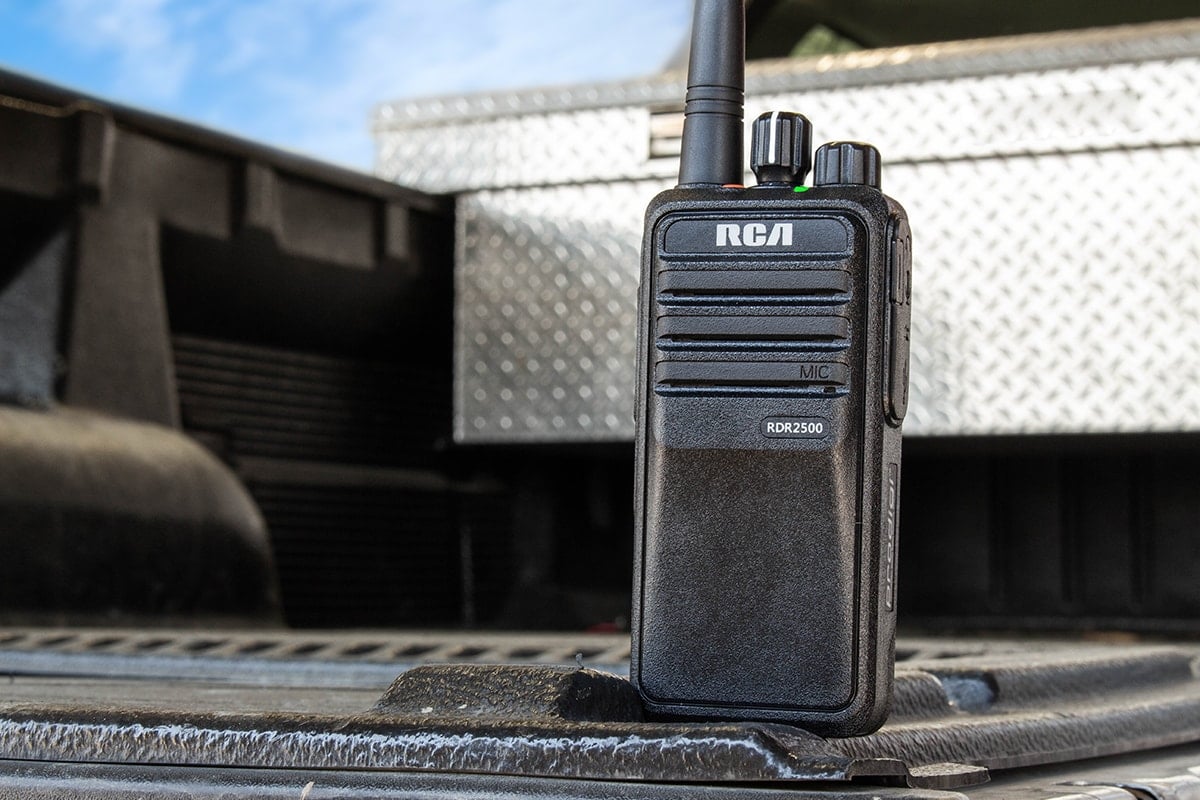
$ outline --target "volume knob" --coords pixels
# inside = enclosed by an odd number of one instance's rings
[[[820,146],[816,151],[813,181],[815,186],[836,185],[865,185],[880,189],[881,158],[877,149],[871,145],[858,142],[832,142]]]
[[[776,111],[762,114],[753,122],[751,144],[751,167],[760,185],[796,185],[803,181],[812,167],[811,152],[812,126],[808,119],[802,115],[790,112]]]

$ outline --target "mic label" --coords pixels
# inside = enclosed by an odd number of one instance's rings
[[[716,223],[716,247],[742,247],[791,246],[793,242],[793,224],[789,222],[774,223],[753,222],[744,224],[732,223]]]

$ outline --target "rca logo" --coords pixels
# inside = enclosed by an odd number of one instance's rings
[[[793,242],[793,226],[792,222],[775,223],[768,226],[768,223],[755,222],[746,224],[728,223],[717,223],[716,228],[716,247],[752,247],[775,246],[791,246]]]

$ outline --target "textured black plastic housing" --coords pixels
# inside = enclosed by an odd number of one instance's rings
[[[869,186],[835,186],[795,192],[789,188],[673,189],[658,195],[647,210],[640,291],[639,383],[635,497],[636,543],[631,677],[650,712],[666,716],[784,721],[828,736],[867,734],[884,722],[891,696],[895,616],[895,564],[900,458],[900,420],[889,417],[893,387],[907,385],[907,223],[901,206]]]

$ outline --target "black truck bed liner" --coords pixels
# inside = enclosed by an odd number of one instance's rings
[[[1200,646],[1090,642],[1078,640],[902,639],[893,717],[877,734],[851,739],[822,739],[795,728],[769,724],[705,724],[645,720],[625,678],[628,639],[618,634],[576,635],[473,633],[207,631],[181,634],[161,631],[10,629],[0,636],[0,669],[10,677],[0,702],[0,759],[41,762],[40,782],[71,771],[51,764],[89,764],[96,780],[106,763],[126,765],[104,780],[130,781],[154,767],[157,780],[243,783],[327,779],[343,786],[364,781],[407,794],[424,785],[434,792],[479,791],[604,796],[606,781],[631,781],[653,797],[652,784],[674,784],[676,792],[706,794],[724,786],[851,797],[868,784],[875,796],[907,786],[911,797],[952,789],[972,796],[990,776],[1007,782],[1025,768],[1151,751],[1200,739]]]

